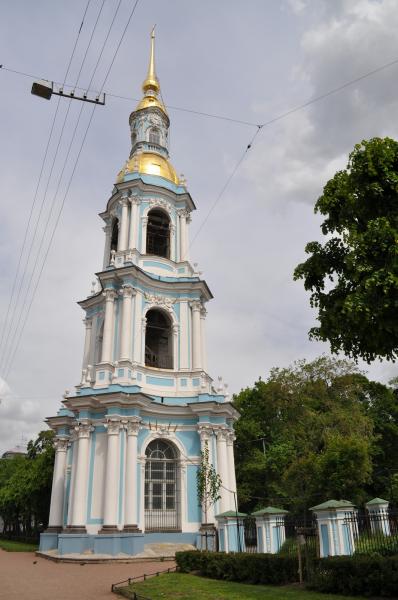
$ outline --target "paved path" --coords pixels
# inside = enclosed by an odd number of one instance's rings
[[[111,584],[129,577],[158,571],[174,566],[173,562],[150,562],[123,564],[73,564],[57,563],[37,557],[32,553],[6,552],[0,549],[0,600],[114,600],[118,597],[110,592]]]

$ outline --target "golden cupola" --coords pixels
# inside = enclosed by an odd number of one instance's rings
[[[130,156],[117,178],[117,184],[125,181],[138,174],[162,177],[176,185],[181,184],[174,168],[169,161],[168,140],[169,118],[161,97],[160,86],[155,67],[155,34],[153,29],[151,33],[150,50],[150,57],[147,75],[143,83],[142,88],[144,95],[135,110],[131,113],[129,121],[131,133],[131,140],[132,146]]]

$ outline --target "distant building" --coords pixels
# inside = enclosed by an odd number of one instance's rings
[[[18,456],[26,456],[27,452],[26,447],[18,445],[15,446],[15,447],[11,449],[4,452],[1,457],[3,459],[12,459]]]

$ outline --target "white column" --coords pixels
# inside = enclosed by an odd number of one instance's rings
[[[132,297],[137,292],[129,285],[122,285],[122,293],[123,299],[122,304],[122,316],[121,341],[120,360],[126,360],[131,361],[132,344],[131,343],[132,305]]]
[[[185,300],[180,300],[180,361],[180,369],[184,370],[188,370],[190,366],[189,362],[188,345],[188,300],[184,299]]]
[[[201,345],[201,326],[200,317],[201,305],[200,301],[191,301],[192,317],[192,352],[193,356],[192,361],[192,365],[194,370],[198,370],[202,368],[201,361],[202,348]]]
[[[141,222],[142,239],[141,242],[141,254],[146,254],[146,249],[147,233],[147,229],[148,217],[142,217]]]
[[[206,317],[207,313],[206,309],[202,306],[200,313],[200,317],[201,339],[201,364],[203,371],[207,372],[207,359],[206,336]]]
[[[208,459],[209,465],[213,465],[212,433],[212,429],[208,426],[204,425],[199,425],[199,432],[201,444],[201,452],[204,453],[207,445],[208,455]],[[214,508],[214,503],[208,502],[206,507],[203,503],[202,506],[202,524],[215,523]]]
[[[177,324],[173,324],[172,329],[173,334],[172,341],[173,364],[173,368],[174,370],[178,370],[178,341],[179,325]]]
[[[221,479],[222,486],[220,489],[220,508],[221,514],[229,509],[229,504],[228,500],[229,494],[228,464],[226,443],[227,439],[228,431],[224,429],[219,429],[217,432],[217,459],[218,473]]]
[[[141,333],[142,325],[141,321],[142,317],[142,297],[141,293],[137,291],[134,300],[134,319],[135,325],[134,329],[133,352],[133,362],[139,364],[141,361]]]
[[[127,439],[126,462],[125,489],[125,509],[124,530],[130,531],[138,529],[137,521],[138,513],[137,511],[139,498],[138,499],[137,476],[137,438],[140,427],[141,418],[134,417],[128,420],[127,427]]]
[[[185,209],[181,209],[178,211],[180,223],[180,232],[179,230],[180,236],[180,262],[187,260],[187,219],[189,212]]]
[[[104,271],[109,265],[110,263],[111,235],[112,231],[111,230],[111,225],[109,224],[103,227],[103,231],[105,232],[105,245],[104,250],[103,267]]]
[[[229,507],[230,510],[234,510],[238,507],[235,506],[236,488],[236,483],[235,466],[233,444],[236,438],[236,437],[233,431],[229,431],[227,439],[227,452],[228,470],[228,474],[229,488],[231,489],[231,493],[229,495],[230,506]],[[237,497],[236,500],[237,503]]]
[[[139,199],[135,197],[130,199],[131,207],[130,227],[129,236],[129,249],[138,249],[138,211],[140,203]]]
[[[90,351],[91,343],[92,323],[92,319],[88,318],[87,318],[82,321],[85,325],[85,337],[84,348],[82,368],[86,369],[89,362]]]
[[[74,486],[71,527],[80,530],[85,529],[86,517],[86,504],[87,488],[88,470],[89,454],[90,436],[92,429],[92,425],[87,421],[76,426],[75,429],[77,436],[77,453],[76,470]]]
[[[128,212],[129,202],[127,197],[123,197],[119,202],[122,208],[121,217],[121,221],[118,242],[118,251],[123,251],[127,249],[128,239]]]
[[[109,419],[107,422],[107,444],[106,465],[104,487],[104,518],[102,530],[100,531],[104,533],[117,530],[117,516],[118,498],[119,454],[119,446],[120,420],[116,419]]]
[[[174,224],[170,222],[169,226],[170,236],[170,260],[175,261],[176,261],[175,250],[175,229],[176,229]]]
[[[64,438],[56,438],[54,443],[55,451],[55,458],[52,485],[51,499],[48,529],[47,531],[61,531],[63,524],[63,515],[64,503],[65,485],[66,465],[67,451],[69,440]]]
[[[112,345],[113,341],[114,319],[114,300],[116,296],[115,290],[111,289],[106,289],[103,293],[105,300],[105,306],[104,325],[103,334],[102,353],[101,362],[105,362],[109,363],[112,359]]]

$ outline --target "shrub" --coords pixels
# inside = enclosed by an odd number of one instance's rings
[[[203,575],[211,578],[258,584],[283,584],[298,581],[296,557],[271,555],[273,554],[223,553],[188,551],[176,553],[176,562],[182,572],[198,571]]]
[[[386,597],[397,597],[398,583],[398,556],[391,557],[371,556],[362,555],[353,557],[334,557],[321,559],[317,570],[309,586],[313,589],[323,592],[327,592],[345,595],[379,596]]]

